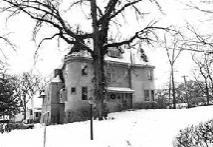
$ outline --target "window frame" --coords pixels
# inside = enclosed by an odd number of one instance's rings
[[[150,90],[145,89],[144,92],[144,101],[150,101],[150,93],[149,92]]]
[[[88,66],[89,65],[85,64],[81,66],[81,75],[84,76],[88,76]]]
[[[153,70],[152,69],[148,69],[147,72],[147,76],[148,80],[153,80]]]
[[[77,90],[76,87],[71,87],[71,89],[70,90],[72,91],[70,91],[71,95],[76,95],[77,94]],[[75,89],[74,93],[72,90]]]
[[[88,100],[88,87],[87,86],[83,86],[81,89],[81,100]]]

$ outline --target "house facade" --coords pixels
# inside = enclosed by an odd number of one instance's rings
[[[46,90],[45,98],[43,100],[41,122],[46,124],[63,123],[72,122],[80,119],[88,115],[89,105],[88,100],[94,98],[94,90],[93,81],[94,77],[93,70],[92,59],[87,56],[83,54],[78,54],[76,55],[69,55],[65,56],[63,65],[60,69],[56,69],[54,73],[54,77],[52,81],[48,86]],[[110,54],[105,58],[105,62],[106,88],[107,95],[104,102],[109,112],[115,112],[135,108],[143,108],[144,104],[151,104],[154,100],[154,80],[153,75],[154,67],[144,62],[139,58],[137,57],[138,53],[137,52],[133,53],[127,50],[123,55],[115,57]]]

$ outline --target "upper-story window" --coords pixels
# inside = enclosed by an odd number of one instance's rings
[[[107,75],[106,76],[107,82],[110,82],[108,83],[112,82],[112,73],[109,71],[107,71]]]
[[[88,75],[88,65],[83,65],[81,68],[81,75],[85,76]]]
[[[148,69],[147,72],[147,76],[148,80],[153,80],[153,70],[152,69]]]
[[[120,71],[118,70],[116,70],[112,68],[108,69],[107,68],[107,72],[106,76],[107,82],[111,83],[112,82],[116,82],[117,80],[117,76],[121,74],[117,73]]]

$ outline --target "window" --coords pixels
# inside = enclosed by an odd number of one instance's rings
[[[154,90],[151,90],[151,96],[153,102],[155,99],[155,94]]]
[[[83,76],[89,75],[88,74],[88,66],[87,65],[83,65],[81,69],[81,72]]]
[[[147,72],[148,81],[149,80],[153,80],[153,70],[149,69]]]
[[[106,74],[107,78],[107,82],[111,83],[112,82],[116,82],[117,78],[118,74],[119,75],[117,70],[116,72],[116,70],[112,68],[111,70],[110,68],[107,72],[107,76]]]
[[[88,98],[88,91],[87,87],[82,87],[82,100],[87,100]]]
[[[76,87],[71,87],[71,93],[72,95],[76,94]]]
[[[64,88],[63,87],[60,91],[60,103],[64,103],[64,101],[67,101],[67,90]]]
[[[149,90],[144,90],[144,97],[145,101],[149,101]]]
[[[109,70],[107,73],[107,79],[106,77],[107,81],[108,82],[110,82],[108,83],[113,82],[113,71],[110,72]]]

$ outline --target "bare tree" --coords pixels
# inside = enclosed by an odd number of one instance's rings
[[[106,91],[105,87],[106,85],[104,70],[104,56],[107,52],[107,49],[111,47],[118,48],[127,45],[131,46],[139,41],[144,41],[149,43],[156,39],[157,37],[155,30],[164,30],[168,31],[170,28],[161,27],[157,27],[155,22],[151,22],[146,26],[141,28],[137,31],[132,33],[132,35],[125,37],[121,35],[123,37],[118,37],[109,33],[112,32],[114,25],[118,30],[122,24],[122,17],[126,18],[125,17],[125,13],[130,13],[134,15],[138,18],[138,22],[142,22],[143,17],[147,13],[143,12],[142,13],[141,4],[145,1],[141,0],[105,0],[101,1],[91,0],[73,0],[71,3],[70,1],[68,9],[64,10],[61,8],[62,1],[56,0],[39,0],[41,1],[33,0],[2,0],[3,5],[2,10],[3,12],[6,11],[11,13],[10,17],[20,13],[25,13],[37,22],[33,33],[35,40],[38,33],[44,25],[54,28],[55,32],[52,36],[42,39],[38,45],[38,49],[44,41],[53,39],[57,37],[61,39],[67,43],[67,44],[77,46],[71,49],[70,53],[82,51],[86,51],[90,53],[93,59],[94,71],[94,84],[96,105],[98,110],[99,118],[102,119],[102,115],[103,101],[105,97]],[[70,25],[69,21],[65,19],[64,15],[73,10],[78,8],[82,8],[83,12],[88,19],[88,25],[92,31],[86,30],[88,31],[83,30],[81,24],[75,25]],[[157,8],[161,10],[161,8],[157,0],[145,0],[151,4],[148,5],[154,4]],[[87,40],[92,40],[93,47],[91,48],[86,44]],[[69,18],[70,20],[75,18]]]
[[[11,33],[7,33],[9,34],[0,35],[0,41],[1,45],[0,50],[0,69],[1,71],[6,69],[6,66],[8,66],[7,62],[8,58],[8,54],[6,53],[8,53],[7,46],[11,49],[13,49],[10,51],[16,51],[16,47],[15,44],[13,44],[10,40],[9,38],[8,40],[8,35]],[[2,47],[3,45],[4,47],[4,48]]]
[[[36,94],[38,92],[39,92],[44,89],[44,87],[46,83],[40,76],[36,75],[31,72],[26,72],[19,76],[15,76],[16,78],[16,88],[15,90],[17,95],[21,98],[22,106],[24,113],[24,120],[26,120],[27,107],[27,103],[31,100],[32,110],[33,113],[33,107],[34,103],[33,98]]]
[[[170,94],[170,89],[172,89],[173,105],[174,110],[176,107],[176,100],[175,87],[174,70],[174,66],[177,60],[181,53],[184,49],[184,47],[183,49],[184,44],[182,36],[179,35],[181,34],[174,34],[172,38],[171,37],[170,35],[170,42],[169,42],[167,37],[169,36],[164,35],[164,39],[165,47],[166,51],[170,66],[170,71],[171,69],[170,73],[169,84],[169,96]],[[173,88],[170,88],[171,87]]]
[[[211,15],[213,14],[213,10],[212,5],[213,7],[213,2],[209,0],[200,0],[192,1],[189,0],[185,1],[186,6],[187,6],[194,9],[204,13],[207,14]]]
[[[213,64],[212,59],[212,55],[210,54],[205,54],[199,58],[196,58],[194,54],[192,57],[192,58],[194,62],[197,66],[199,72],[198,72],[204,80],[205,85],[205,89],[206,99],[207,105],[209,105],[210,97],[210,93],[212,93],[213,92],[212,89],[213,84],[212,81],[213,77],[212,76],[212,71],[213,73],[212,68]]]

